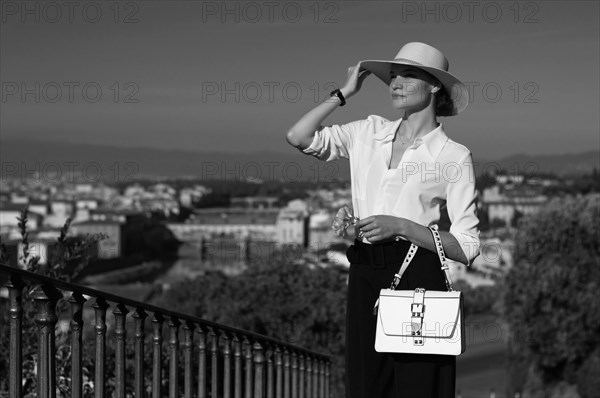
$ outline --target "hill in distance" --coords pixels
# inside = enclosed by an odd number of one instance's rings
[[[307,156],[290,147],[290,152],[261,151],[255,152],[213,152],[172,150],[69,143],[15,139],[2,139],[0,150],[3,178],[32,176],[36,172],[43,178],[50,179],[59,174],[64,176],[83,175],[91,182],[102,180],[106,182],[124,182],[160,176],[170,178],[193,178],[201,180],[215,179],[262,182],[287,181],[333,182],[350,178],[349,163],[345,160],[323,162],[311,156]],[[595,168],[600,170],[600,151],[589,151],[575,154],[541,155],[529,155],[519,154],[492,161],[474,158],[476,174],[503,169],[506,173],[532,175],[538,173],[551,173],[561,176],[569,175],[588,174]]]

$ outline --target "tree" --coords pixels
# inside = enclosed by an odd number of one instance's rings
[[[551,201],[535,215],[524,216],[521,220],[516,238],[515,263],[507,276],[505,302],[507,319],[511,327],[511,359],[514,384],[513,388],[520,390],[525,384],[534,385],[530,380],[523,379],[522,375],[530,373],[529,379],[539,377],[542,385],[552,385],[562,381],[578,385],[581,394],[589,390],[587,386],[598,376],[582,377],[582,365],[588,363],[583,370],[593,368],[597,362],[589,362],[590,354],[600,347],[600,308],[597,304],[597,293],[600,288],[600,261],[599,234],[600,194],[591,194],[585,196],[558,198]],[[551,396],[551,391],[544,391],[545,396]]]

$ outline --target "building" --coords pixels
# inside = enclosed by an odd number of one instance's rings
[[[279,209],[258,210],[250,211],[246,209],[216,208],[210,208],[208,209],[197,209],[186,223],[171,223],[167,225],[178,239],[184,241],[197,240],[201,237],[208,239],[217,236],[229,236],[233,238],[242,240],[248,237],[253,241],[259,241],[278,242],[277,222]]]
[[[0,203],[0,229],[5,232],[4,230],[9,230],[13,228],[18,228],[18,219],[21,217],[21,213],[28,204]],[[27,227],[29,231],[38,230],[42,224],[44,217],[40,214],[30,211],[28,213],[28,220]]]
[[[49,208],[48,203],[49,202],[41,200],[33,199],[29,201],[29,211],[39,214],[45,217],[49,214]]]
[[[277,225],[277,242],[281,244],[293,244],[300,245],[304,247],[308,246],[308,212],[306,204],[300,200],[296,200],[289,203],[287,207],[281,209],[277,217],[276,223]]]
[[[211,189],[201,185],[197,185],[190,187],[182,188],[179,193],[179,201],[182,206],[190,208],[195,206],[196,203],[202,199],[202,197],[212,192]]]
[[[320,209],[311,214],[309,220],[308,243],[308,247],[316,251],[330,246],[332,242],[336,242],[342,239],[335,235],[332,229],[333,215],[328,211],[324,209]]]
[[[98,209],[100,202],[97,198],[91,198],[83,197],[75,200],[75,208],[76,214],[75,219],[78,221],[84,221],[90,219],[90,210]]]
[[[260,196],[254,196],[252,197],[241,197],[231,198],[231,205],[232,207],[248,209],[271,209],[275,208],[275,204],[280,200],[276,197]]]
[[[496,185],[483,190],[482,203],[487,207],[488,214],[488,218],[492,224],[494,220],[501,220],[507,225],[511,225],[517,213],[523,215],[535,213],[548,200],[547,196],[541,194],[539,189],[535,189],[527,186],[519,186],[509,189]]]
[[[89,217],[90,221],[112,221],[122,223],[129,223],[141,221],[147,218],[149,216],[146,212],[135,210],[117,210],[110,208],[104,208],[89,209]]]

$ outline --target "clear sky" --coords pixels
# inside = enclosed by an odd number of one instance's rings
[[[465,2],[363,1],[264,1],[252,2],[190,1],[54,2],[2,0],[0,41],[2,96],[0,119],[2,139],[20,137],[35,139],[205,151],[209,150],[243,152],[267,149],[283,152],[293,150],[285,141],[285,132],[302,115],[345,80],[348,67],[363,59],[392,59],[404,42],[422,41],[441,49],[450,60],[450,71],[469,84],[473,99],[468,109],[457,117],[441,119],[449,135],[482,158],[493,159],[515,154],[557,154],[599,149],[600,69],[599,1],[469,1]],[[386,87],[373,76],[367,79],[360,93],[326,119],[326,123],[343,123],[377,114],[396,120]]]

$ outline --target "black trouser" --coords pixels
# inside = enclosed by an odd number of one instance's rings
[[[389,287],[394,275],[399,269],[410,245],[407,241],[373,244],[366,244],[357,240],[345,253],[351,264],[348,285],[346,328],[346,398],[450,398],[455,396],[456,357],[444,355],[404,354],[388,354],[376,352],[374,348],[376,324],[373,308],[381,289]],[[419,287],[429,290],[447,290],[437,254],[426,249],[419,248],[411,263],[405,272],[397,289],[404,290],[412,290]]]

